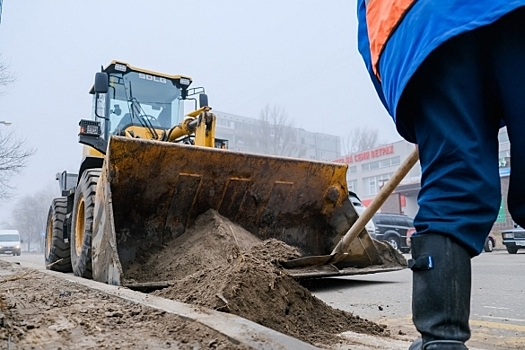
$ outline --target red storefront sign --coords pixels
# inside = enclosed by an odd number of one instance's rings
[[[357,154],[351,155],[347,155],[337,159],[333,162],[349,164],[356,162],[356,163],[375,158],[379,158],[384,156],[389,155],[394,153],[394,149],[393,145],[389,145],[380,147],[373,150],[365,151]]]

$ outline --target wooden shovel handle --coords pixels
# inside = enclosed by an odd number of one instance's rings
[[[380,208],[395,189],[408,173],[419,159],[417,146],[409,155],[382,188],[362,214],[336,246],[331,254],[345,253],[351,242],[356,238],[373,216]]]

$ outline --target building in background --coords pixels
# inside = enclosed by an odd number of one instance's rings
[[[348,164],[347,181],[349,189],[357,194],[365,205],[369,204],[384,184],[393,174],[414,148],[414,145],[403,140],[369,150],[340,157],[333,161]],[[418,210],[417,197],[420,189],[421,169],[419,161],[412,169],[381,208],[381,212],[405,214],[413,218]],[[499,158],[498,162],[502,195],[499,214],[493,230],[501,230],[513,227],[513,222],[507,209],[507,197],[511,165],[510,152],[510,144],[506,128],[502,128],[499,133]]]
[[[347,179],[348,188],[359,196],[365,206],[369,204],[382,187],[389,179],[414,148],[414,145],[403,140],[394,143],[383,145],[373,149],[351,154],[335,159],[335,162],[348,164]],[[396,194],[390,197],[381,209],[382,212],[411,214],[417,212],[417,206],[411,210],[411,203],[407,203],[405,198]],[[418,162],[404,179],[413,179],[419,186],[419,182],[421,171]]]
[[[232,150],[252,153],[267,154],[272,154],[280,156],[287,156],[306,159],[328,161],[340,157],[340,152],[341,144],[339,136],[310,132],[300,128],[285,126],[278,126],[264,125],[263,121],[259,119],[244,117],[218,111],[213,112],[217,116],[216,133],[216,137],[222,139],[228,140],[228,148]]]

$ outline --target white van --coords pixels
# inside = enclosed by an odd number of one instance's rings
[[[20,236],[18,230],[0,230],[0,254],[11,254],[21,256],[21,241]]]

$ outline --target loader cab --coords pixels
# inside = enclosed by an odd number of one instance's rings
[[[182,121],[184,114],[183,101],[188,95],[188,88],[192,81],[190,77],[179,75],[168,75],[133,67],[126,63],[113,61],[110,65],[97,74],[94,85],[90,92],[93,96],[93,110],[94,120],[99,121],[101,128],[101,136],[108,141],[110,134],[121,135],[125,129],[131,126],[142,128],[152,127],[158,133],[173,127]]]

